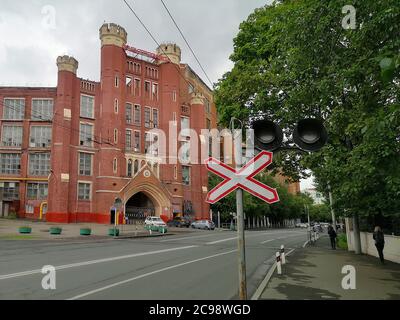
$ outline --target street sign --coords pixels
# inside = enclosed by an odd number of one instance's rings
[[[280,201],[276,189],[268,186],[252,178],[255,176],[272,163],[273,153],[266,151],[262,151],[241,168],[237,170],[229,166],[214,158],[210,158],[206,160],[206,165],[208,170],[225,179],[207,194],[206,202],[213,204],[217,202],[238,188],[242,189],[270,204]]]

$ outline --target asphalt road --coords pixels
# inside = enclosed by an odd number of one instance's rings
[[[65,241],[61,242],[35,241],[0,241],[0,299],[174,299],[180,300],[197,299],[236,299],[238,290],[237,247],[236,233],[232,231],[195,231],[184,234],[151,238],[77,242]],[[287,249],[300,247],[307,240],[306,231],[298,229],[280,229],[263,231],[246,231],[246,249],[248,292],[249,299],[273,262],[274,256],[282,243]],[[44,275],[40,271],[44,265],[56,266],[56,290],[44,290],[41,285]]]

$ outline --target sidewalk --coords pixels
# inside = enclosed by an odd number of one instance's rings
[[[385,265],[381,265],[379,258],[363,255],[356,255],[352,252],[340,249],[334,250],[330,249],[329,237],[325,236],[318,240],[314,246],[308,246],[297,250],[287,258],[287,263],[283,267],[283,275],[277,275],[275,271],[268,284],[261,295],[260,299],[316,300],[323,299],[334,300],[338,299],[351,300],[368,299],[366,300],[400,299],[400,264],[387,261]],[[356,290],[344,290],[341,285],[342,280],[345,274],[340,273],[344,265],[353,265],[356,270]]]
[[[98,240],[103,239],[112,239],[113,237],[108,235],[108,229],[115,227],[112,225],[106,225],[90,223],[79,223],[63,224],[49,223],[41,221],[22,220],[0,219],[0,240],[46,240],[53,239],[57,240],[76,239]],[[144,229],[143,225],[119,225],[120,233],[120,238],[137,236],[138,237],[149,236],[149,231],[145,230]],[[28,226],[32,228],[31,234],[19,234],[18,228],[22,226]],[[51,235],[49,232],[50,227],[61,227],[62,231],[61,235]],[[91,228],[91,236],[80,236],[80,228]],[[176,228],[168,228],[167,236],[172,230],[175,234],[177,232]],[[153,232],[153,235],[158,235],[158,232]]]

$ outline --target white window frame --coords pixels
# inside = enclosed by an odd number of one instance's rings
[[[2,125],[1,140],[1,144],[2,146],[11,147],[21,148],[22,147],[23,139],[23,126],[18,124],[6,123]],[[19,130],[21,134],[15,134],[12,129],[11,132],[11,138],[7,136],[8,141],[4,141],[5,136],[4,129],[7,128],[11,128],[9,127],[15,128],[19,128]],[[20,141],[15,140],[14,138],[20,138]]]
[[[26,185],[26,198],[29,200],[46,200],[48,197],[48,191],[49,189],[48,182],[32,182],[28,181]],[[29,192],[28,192],[30,184],[37,185],[37,191],[36,198],[34,199],[29,197]],[[47,193],[46,197],[41,198],[39,195],[40,195],[40,185],[47,185]]]
[[[32,125],[30,126],[29,143],[29,147],[32,148],[47,148],[51,147],[52,139],[52,126],[46,125]],[[48,128],[46,129],[50,131],[50,134],[48,138],[44,137],[44,140],[48,140],[45,142],[39,142],[42,140],[38,139],[39,140],[33,138],[38,138],[32,136],[33,132],[37,129],[35,128]],[[42,134],[39,138],[43,138]],[[34,141],[31,140],[35,139],[34,140]]]
[[[82,151],[78,151],[78,175],[81,176],[93,176],[93,160],[94,154],[89,152]],[[80,159],[81,154],[90,155],[90,173],[89,175],[81,173],[81,157]],[[82,170],[85,171],[85,170],[86,169]]]
[[[85,94],[81,94],[80,97],[80,117],[82,118],[95,119],[95,96]],[[82,106],[82,98],[84,97],[92,99],[93,103],[93,107],[92,110],[91,115],[84,115],[82,111],[83,111]]]
[[[2,119],[5,120],[23,120],[25,119],[26,103],[26,99],[21,97],[4,97],[3,100],[3,110]],[[6,100],[16,100],[23,101],[23,104],[18,103],[18,104],[17,108],[14,103],[14,106],[10,108],[13,112],[12,115],[15,116],[17,111],[20,111],[18,112],[21,113],[18,117],[11,118],[13,117],[7,118],[5,116],[5,112],[7,107],[6,104]],[[15,110],[17,109],[23,109],[21,110]]]
[[[79,143],[78,145],[80,146],[93,147],[94,136],[94,132],[95,126],[94,128],[94,123],[80,121],[79,128]],[[81,125],[86,125],[91,126],[92,130],[92,134],[90,138],[90,144],[86,143],[89,141],[83,140],[83,144],[81,144]]]
[[[93,190],[92,185],[94,184],[90,181],[88,181],[78,180],[77,185],[77,200],[80,201],[92,201],[92,194]],[[80,199],[79,196],[79,184],[86,184],[90,185],[89,199]]]
[[[47,152],[45,153],[29,153],[28,158],[28,170],[29,176],[47,176],[50,174],[51,170],[51,152]],[[34,156],[38,156],[39,160],[39,168],[38,169],[32,168],[32,157]],[[47,155],[49,159],[45,160],[48,161],[48,170],[46,171],[42,170],[45,166],[40,161],[44,161],[41,158],[42,155]]]
[[[191,166],[183,165],[182,166],[182,184],[186,186],[190,186],[191,184]],[[184,168],[185,167],[189,169],[188,173],[189,171],[189,182],[187,184],[185,183],[184,182],[183,176]]]
[[[32,98],[31,105],[31,120],[34,121],[52,121],[54,114],[54,99],[52,98]],[[35,114],[44,114],[43,111],[43,105],[41,106],[42,110],[39,112],[33,112],[33,109],[34,101],[51,101],[51,113],[49,113],[49,117],[48,119],[44,118],[38,119],[36,118]]]

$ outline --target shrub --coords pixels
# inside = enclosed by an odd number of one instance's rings
[[[342,249],[346,249],[347,251],[348,247],[347,242],[347,238],[346,234],[342,233],[343,234],[339,234],[337,240],[337,246]]]

